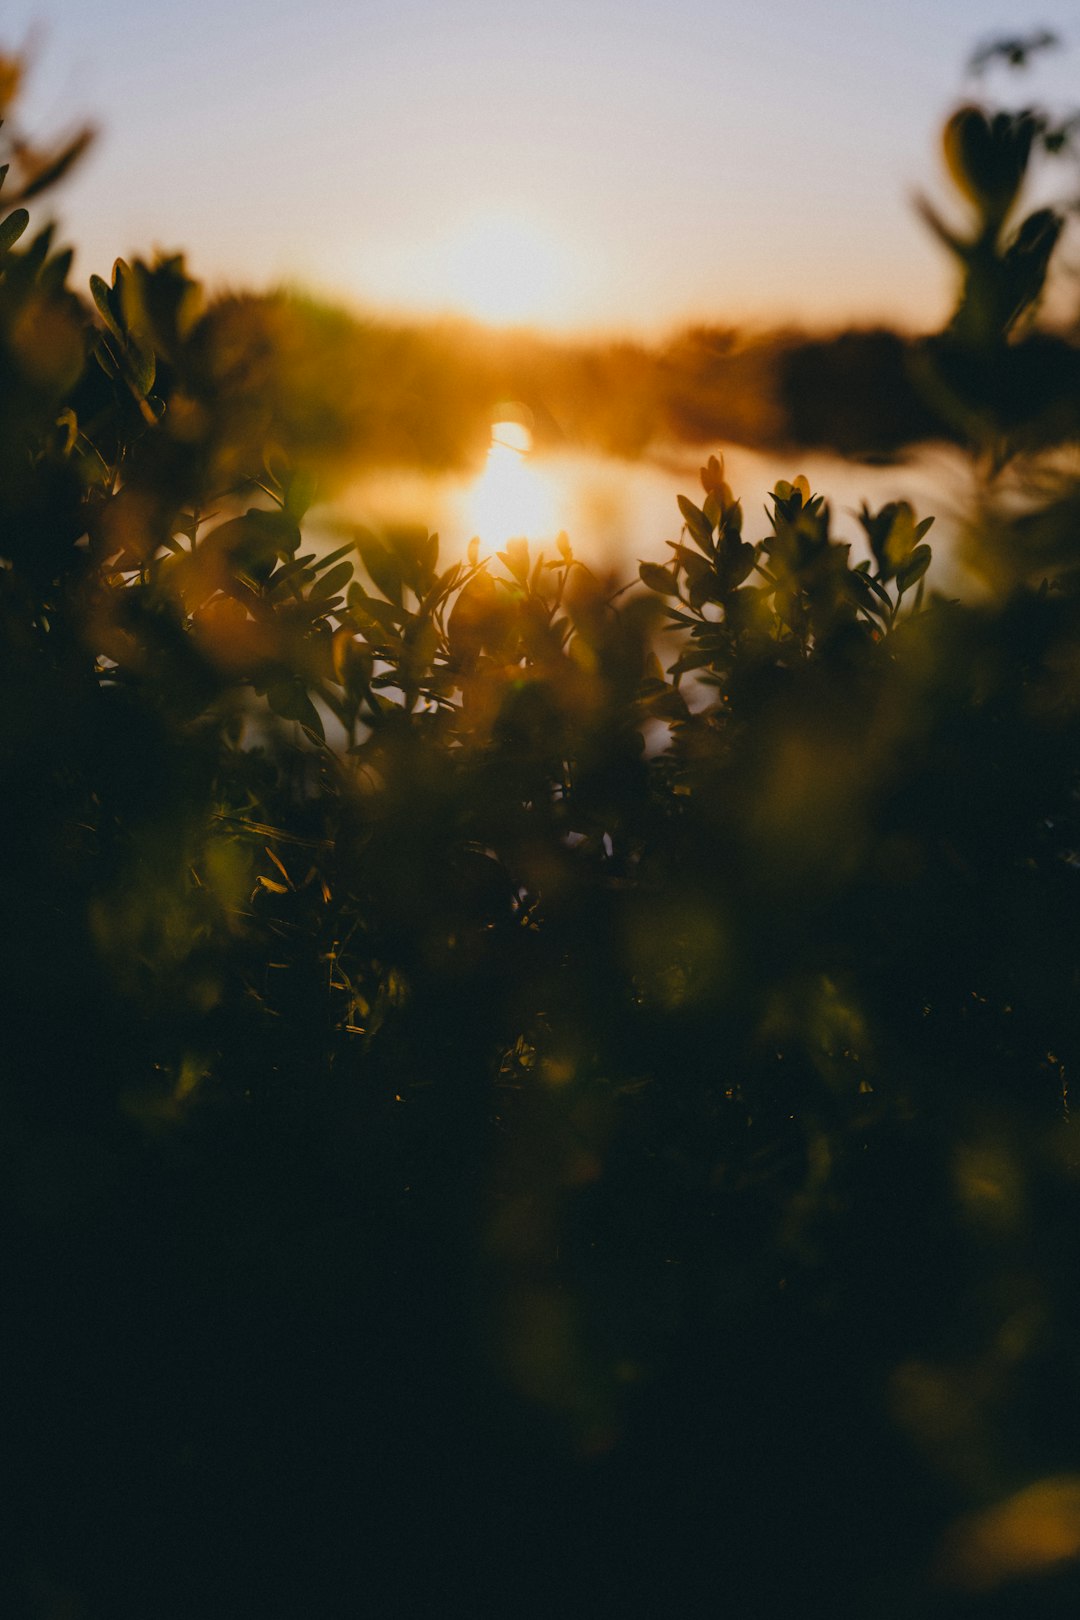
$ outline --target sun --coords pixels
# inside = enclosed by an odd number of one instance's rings
[[[477,205],[466,211],[450,213],[430,233],[422,249],[399,236],[344,251],[349,286],[364,289],[364,298],[411,316],[460,316],[493,326],[579,327],[597,287],[596,260],[582,242],[572,242],[536,211],[527,206]]]
[[[513,323],[561,319],[566,316],[573,290],[568,256],[551,233],[524,216],[503,212],[479,214],[448,238],[437,265],[442,299],[456,311],[493,323]]]

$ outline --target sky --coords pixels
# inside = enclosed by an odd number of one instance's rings
[[[946,198],[937,146],[942,115],[972,88],[963,71],[972,49],[989,36],[1053,27],[1068,44],[1022,76],[997,74],[983,88],[1013,106],[1019,97],[1061,106],[1080,99],[1080,4],[920,0],[882,5],[873,0],[529,0],[192,0],[162,8],[137,0],[20,0],[6,9],[5,44],[35,40],[25,121],[40,134],[90,118],[102,131],[93,153],[52,205],[77,250],[76,276],[108,272],[115,256],[185,249],[191,269],[213,288],[297,284],[367,311],[419,315],[456,311],[503,323],[655,336],[685,322],[826,325],[880,319],[925,329],[947,313],[949,269],[911,207],[916,191]]]

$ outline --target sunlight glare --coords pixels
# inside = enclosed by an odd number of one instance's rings
[[[478,535],[485,549],[501,547],[512,538],[542,539],[554,534],[558,528],[554,483],[537,467],[526,460],[532,448],[532,435],[521,421],[505,420],[493,423],[491,441],[484,469],[466,494],[463,514],[467,533]]]
[[[443,296],[460,312],[494,323],[550,320],[565,316],[572,289],[566,257],[553,237],[533,222],[513,214],[491,213],[474,218],[449,244],[440,267]]]

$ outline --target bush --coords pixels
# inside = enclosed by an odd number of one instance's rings
[[[1080,1531],[1075,1405],[1077,1174],[1068,1085],[1078,1054],[1077,762],[1080,650],[1075,481],[1036,451],[1046,399],[1011,393],[1060,225],[1045,209],[1009,228],[1032,152],[1063,134],[1044,120],[962,109],[945,144],[975,220],[970,238],[935,224],[965,268],[957,318],[919,357],[916,381],[989,478],[970,553],[985,578],[977,600],[947,601],[932,589],[928,524],[901,501],[859,515],[867,556],[858,563],[803,478],[777,485],[761,539],[710,456],[678,541],[629,594],[584,566],[564,537],[550,559],[514,541],[494,561],[450,561],[426,531],[363,533],[329,556],[304,547],[313,484],[272,446],[275,426],[243,383],[251,356],[221,338],[180,258],[123,264],[81,303],[47,229],[20,248],[21,208],[0,226],[0,582],[8,1059],[4,1081],[9,1341],[6,1426],[19,1492],[10,1612],[102,1615],[621,1612],[732,1613],[1051,1613],[1066,1602]]]

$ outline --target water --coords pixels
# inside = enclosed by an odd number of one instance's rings
[[[399,523],[421,523],[439,532],[445,561],[462,554],[473,536],[479,536],[482,554],[494,553],[510,538],[523,537],[553,553],[556,535],[565,530],[577,555],[597,569],[629,580],[636,576],[638,560],[665,560],[665,542],[678,540],[682,522],[675,496],[703,499],[698,470],[711,451],[724,453],[726,478],[744,506],[746,538],[756,540],[768,533],[765,498],[778,479],[805,473],[815,493],[824,495],[833,509],[835,536],[851,541],[856,558],[866,554],[865,541],[855,515],[864,500],[875,510],[889,500],[908,499],[920,517],[935,514],[937,522],[929,538],[935,549],[934,584],[953,591],[962,581],[953,543],[971,495],[971,477],[960,454],[936,447],[901,465],[870,466],[821,455],[785,456],[717,445],[693,454],[681,446],[647,461],[621,462],[586,453],[538,455],[497,426],[486,464],[473,473],[435,477],[404,472],[379,474],[355,482],[335,504],[336,520],[378,528]]]

